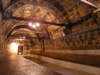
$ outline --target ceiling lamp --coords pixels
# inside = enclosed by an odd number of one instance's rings
[[[32,23],[29,23],[29,26],[32,26]]]
[[[23,39],[25,39],[25,36],[23,36]]]
[[[25,36],[20,36],[20,37],[21,42],[24,38],[25,40]]]
[[[33,29],[34,28],[37,26],[33,25]]]
[[[39,23],[36,23],[37,28],[39,25]]]

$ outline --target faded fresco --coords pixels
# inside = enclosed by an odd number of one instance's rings
[[[37,49],[41,50],[41,43],[39,43],[33,46],[35,47],[31,48],[34,50],[39,50]]]
[[[64,37],[65,35],[63,31],[63,29],[66,27],[61,27],[63,28],[60,28],[50,33],[50,38],[52,39],[56,39],[60,37]]]
[[[86,0],[88,1],[95,4],[96,6],[99,2],[100,4],[100,0]]]
[[[10,14],[13,14],[13,16],[28,18],[31,18],[45,21],[50,22],[61,23],[65,23],[65,20],[67,23],[67,20],[71,22],[71,23],[75,22],[79,22],[77,21],[79,20],[83,17],[91,13],[92,13],[93,9],[88,6],[81,3],[76,0],[57,0],[57,3],[53,4],[51,4],[47,1],[39,0],[20,0],[16,1],[13,5],[13,2],[16,0],[8,0],[8,1],[9,2],[5,2],[6,0],[4,1],[2,0],[4,5],[6,3],[7,3],[9,7],[6,10],[4,14],[7,16]],[[79,31],[82,32],[84,32],[84,30],[88,30],[89,28],[89,30],[94,29],[99,26],[94,22],[94,18],[90,18],[90,19],[83,23],[76,26],[73,26],[72,31],[72,33],[75,33]],[[47,28],[47,29],[49,33],[51,33],[51,35],[50,35],[51,39],[56,39],[62,37],[66,36],[65,35],[63,32],[63,30],[59,30],[60,26],[48,25],[48,24],[44,26]],[[87,0],[95,4],[96,6],[99,2],[100,4],[100,0]],[[96,17],[97,22],[100,24],[100,14],[99,12],[94,15],[98,15]],[[15,22],[11,20],[12,21],[6,22],[5,27],[6,25],[7,24],[11,25],[15,25],[11,22]],[[40,29],[41,32],[43,32],[43,29]],[[92,21],[94,23],[91,23]],[[17,20],[16,23],[18,22]],[[90,21],[91,19],[91,22]]]
[[[49,41],[45,41],[45,50],[50,49],[55,49],[53,50],[62,49],[70,50],[68,49],[75,50],[79,50],[84,49],[82,50],[87,49],[100,49],[100,28],[98,28],[93,30],[87,31],[80,33],[69,35],[66,36],[58,39]]]
[[[60,11],[62,8],[66,11],[65,13],[62,9],[62,13],[66,16],[67,16],[68,20],[72,21],[70,22],[75,22],[79,20],[79,19],[92,12],[91,8],[81,3],[80,3],[76,0],[58,0],[58,6],[57,6],[59,9]]]
[[[92,18],[87,19],[89,20],[85,20],[81,23],[77,25],[73,26],[72,31],[72,33],[79,32],[83,32],[89,30],[94,29],[98,27],[99,27],[99,25],[97,21],[92,17]]]
[[[27,18],[33,18],[33,19],[45,21],[50,22],[60,23],[64,20],[63,19],[59,19],[61,18],[58,14],[62,15],[61,14],[61,12],[58,12],[60,11],[56,9],[53,5],[46,2],[40,3],[42,2],[37,1],[35,5],[34,1],[30,0],[26,1],[28,0],[22,0],[20,1],[19,1],[13,4],[9,7],[7,9],[5,13],[5,14],[10,13],[8,14],[13,14],[13,16]],[[59,26],[52,25],[46,24],[44,25],[46,29],[47,29],[49,33],[56,30],[57,29],[61,27]],[[40,25],[41,27],[39,29],[40,32],[46,31],[45,30],[42,25]],[[13,19],[11,23],[9,20],[9,24],[7,21],[6,23],[10,25],[7,26],[11,27],[10,26],[13,21]],[[13,25],[15,24],[15,26],[18,21],[15,21]],[[23,25],[25,24],[29,24],[23,21]],[[20,21],[18,24],[20,25]],[[56,13],[57,11],[57,15]]]
[[[95,13],[95,17],[99,25],[100,25],[100,10],[99,12]]]

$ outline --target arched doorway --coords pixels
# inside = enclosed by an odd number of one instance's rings
[[[23,55],[23,47],[24,46],[20,45],[18,47],[18,56],[19,54]]]

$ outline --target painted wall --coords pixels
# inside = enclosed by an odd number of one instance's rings
[[[76,63],[91,65],[93,66],[100,67],[100,58],[99,60],[100,56],[100,12],[98,12],[94,14],[93,14],[86,20],[83,18],[81,18],[93,12],[94,9],[90,8],[90,7],[78,2],[75,0],[56,0],[59,2],[53,6],[56,6],[63,14],[71,23],[76,22],[78,22],[78,20],[83,19],[83,22],[80,23],[76,25],[73,25],[71,34],[67,35],[63,35],[63,28],[61,29],[59,29],[51,33],[51,37],[54,39],[50,40],[45,40],[44,43],[44,51],[45,52],[41,53],[41,51],[37,51],[35,50],[41,47],[37,44],[36,48],[35,46],[34,48],[35,48],[31,53],[33,52],[33,54],[41,54],[44,56],[49,57],[55,58],[57,59],[64,60]],[[100,0],[87,0],[97,5],[98,4],[100,3]]]
[[[100,67],[100,58],[99,60],[100,56],[100,15],[99,17],[100,13],[100,12],[95,13],[97,14],[93,14],[95,15],[91,17],[86,20],[85,20],[81,23],[74,26],[73,25],[72,32],[72,33],[68,35],[63,36],[59,38],[51,40],[45,40],[44,43],[44,51],[45,52],[41,53],[41,51],[36,51],[36,49],[40,48],[38,44],[36,45],[38,46],[34,47],[35,49],[30,53],[35,54],[41,54],[44,56],[58,59],[72,62],[77,63],[89,65],[97,67]]]
[[[83,32],[70,35],[68,35],[64,37],[54,40],[49,41],[45,41],[45,50],[52,49],[56,50],[57,49],[63,49],[70,50],[68,49],[77,50],[83,49],[81,50],[87,49],[85,50],[90,49],[100,49],[100,28],[96,28],[98,29],[95,29],[88,31]]]
[[[72,31],[72,33],[63,37],[56,39],[48,41],[45,41],[44,48],[45,46],[45,50],[52,49],[54,50],[59,49],[63,49],[68,50],[70,49],[75,50],[79,50],[82,49],[80,50],[94,49],[92,50],[96,49],[100,49],[100,12],[99,12],[95,14],[94,13],[95,17],[91,17],[86,20],[85,19],[82,23],[76,24],[78,25],[73,26]]]
[[[79,20],[83,19],[84,20],[84,18],[83,17],[90,14],[94,11],[94,9],[84,4],[80,3],[80,2],[78,2],[78,0],[57,0],[57,3],[54,6],[57,7],[63,14],[67,19],[70,23],[78,22]],[[96,21],[98,21],[98,23],[100,23],[100,21],[99,18],[97,18],[99,16],[98,14],[100,13],[97,13],[95,14],[95,18],[93,17],[94,15],[91,15],[92,17],[82,23],[75,26],[73,26],[73,28],[72,28],[72,33],[76,33],[76,32],[83,32],[87,30],[89,30],[94,28],[95,29],[96,27],[99,27],[97,25],[99,25],[99,24],[97,24],[97,22]],[[57,31],[51,33],[51,36],[53,39],[56,39],[60,37],[66,36],[64,34],[62,28],[61,29],[59,29]],[[93,3],[96,5],[100,4],[100,0],[87,0]],[[95,21],[95,18],[96,18],[96,21]],[[96,15],[98,15],[97,17]],[[63,28],[64,29],[64,28]],[[59,32],[60,31],[60,32]]]
[[[37,43],[39,44],[34,45],[30,51],[31,54],[38,54],[36,55],[41,54],[41,42]]]

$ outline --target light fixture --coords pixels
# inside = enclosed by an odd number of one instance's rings
[[[23,39],[25,39],[25,36],[23,36]]]
[[[39,26],[39,23],[36,23],[36,26]]]
[[[20,36],[20,37],[21,42],[24,38],[25,40],[25,36]]]
[[[19,39],[22,41],[24,39]]]
[[[29,23],[29,26],[32,26],[32,23]]]
[[[33,25],[33,29],[34,28],[37,26]]]

